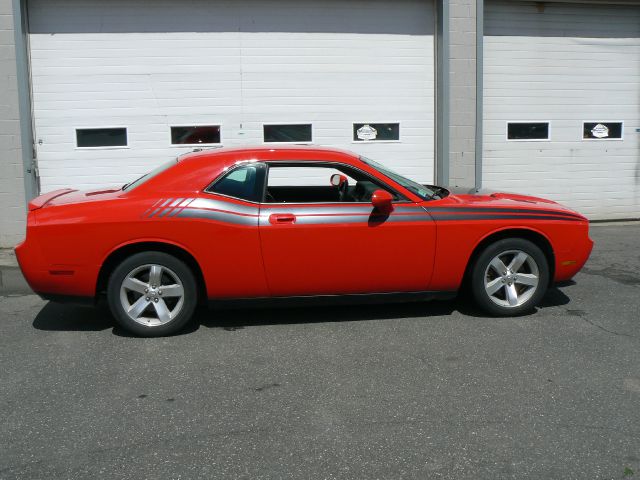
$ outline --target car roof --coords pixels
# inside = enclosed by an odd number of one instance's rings
[[[211,148],[205,150],[192,152],[179,156],[176,164],[172,167],[145,182],[135,189],[136,193],[144,194],[144,192],[159,188],[166,190],[189,190],[194,180],[194,175],[201,178],[213,179],[223,170],[242,162],[314,162],[335,162],[362,167],[359,163],[359,156],[353,152],[327,147],[320,147],[312,145],[263,145],[259,146]]]
[[[323,147],[312,145],[261,145],[259,146],[233,147],[211,148],[184,154],[179,157],[179,162],[190,161],[207,161],[222,162],[228,164],[238,161],[251,159],[262,160],[274,160],[278,159],[285,160],[306,161],[329,160],[346,156],[357,159],[358,155],[350,151],[329,147]]]

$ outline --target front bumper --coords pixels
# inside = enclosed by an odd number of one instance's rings
[[[558,253],[556,259],[554,282],[560,282],[570,280],[581,270],[589,258],[594,245],[594,242],[586,234],[581,240],[574,245],[572,249],[566,252]]]

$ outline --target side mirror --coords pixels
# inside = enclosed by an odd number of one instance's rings
[[[372,194],[371,201],[375,209],[381,213],[387,215],[391,213],[394,208],[392,203],[393,201],[393,196],[385,190],[379,189]]]
[[[338,173],[331,175],[330,180],[330,184],[337,187],[342,185],[343,184],[348,181],[347,177],[345,175],[337,174]]]

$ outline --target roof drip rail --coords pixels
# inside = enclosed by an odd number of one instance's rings
[[[189,154],[201,152],[207,150],[211,150],[223,148],[223,146],[221,145],[215,145],[217,146],[203,147],[197,147],[190,151],[179,154],[176,158],[176,161],[180,161],[181,158]]]

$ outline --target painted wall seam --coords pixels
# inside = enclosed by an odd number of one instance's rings
[[[476,92],[475,143],[475,180],[474,185],[477,191],[482,188],[483,141],[483,98],[484,94],[483,90],[484,58],[484,51],[483,53],[484,44],[483,40],[484,36],[484,0],[476,0]]]
[[[436,37],[435,41],[436,49],[435,53],[436,59],[436,116],[435,127],[436,139],[435,143],[436,147],[436,183],[442,185],[449,185],[449,166],[450,162],[449,147],[449,135],[450,85],[449,78],[450,74],[449,65],[450,48],[449,35],[450,26],[449,9],[449,0],[438,0],[436,7]]]

